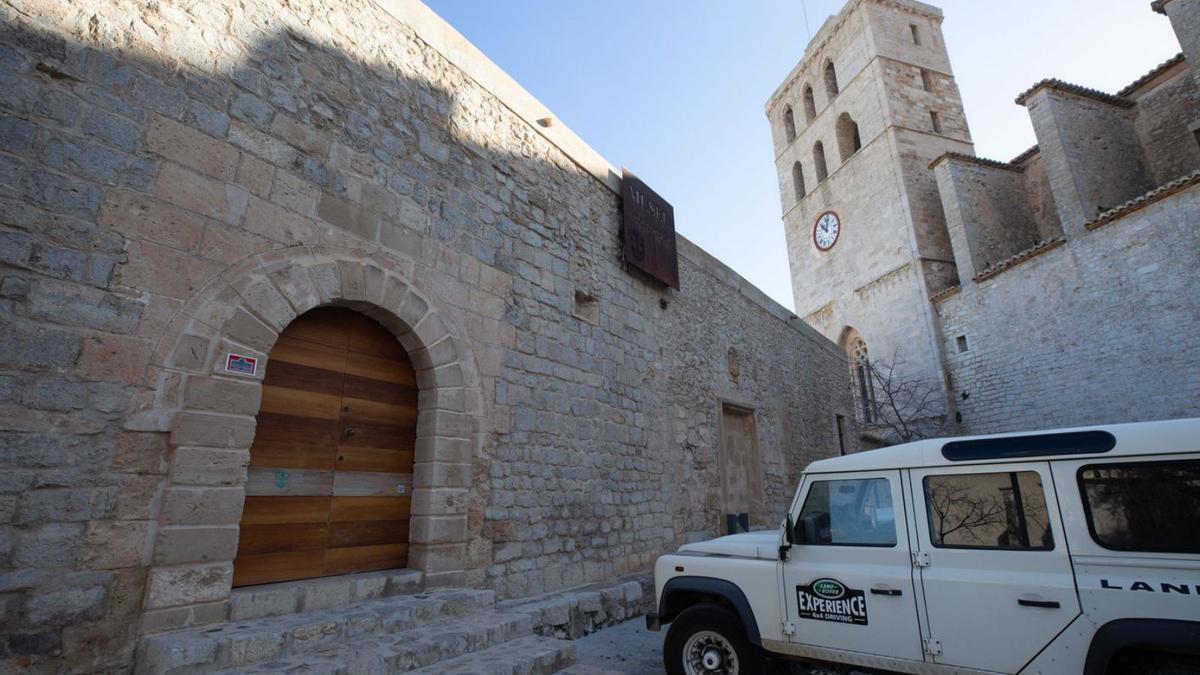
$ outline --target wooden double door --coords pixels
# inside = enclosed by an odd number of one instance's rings
[[[283,331],[269,356],[250,463],[238,550],[234,563],[234,587],[370,570],[405,567],[408,552],[410,500],[417,414],[417,389],[414,370],[403,348],[389,331],[363,314],[340,308],[318,308],[299,317]]]

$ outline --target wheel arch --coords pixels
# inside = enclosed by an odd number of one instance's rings
[[[1106,675],[1115,656],[1123,650],[1129,649],[1195,656],[1200,656],[1200,622],[1194,621],[1159,619],[1123,619],[1110,622],[1099,628],[1091,641],[1084,667],[1084,675]]]
[[[714,604],[728,608],[736,614],[741,622],[748,641],[756,647],[762,647],[761,636],[753,610],[744,592],[735,584],[727,580],[700,576],[681,576],[669,579],[664,586],[660,600],[658,614],[663,625],[672,621],[683,611],[696,604]]]

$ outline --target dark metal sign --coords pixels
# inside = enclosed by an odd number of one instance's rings
[[[679,282],[676,240],[672,206],[628,170],[623,170],[622,182],[623,216],[623,255],[626,263],[639,269],[670,287],[679,288]]]

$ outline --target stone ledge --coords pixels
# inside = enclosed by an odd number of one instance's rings
[[[1093,230],[1116,220],[1132,212],[1150,205],[1183,190],[1200,183],[1200,169],[1154,189],[1123,204],[1106,211],[1096,218],[1084,224],[1087,230]]]
[[[979,283],[993,277],[1026,261],[1064,244],[1067,240],[1061,236],[1050,240],[1040,242],[1031,247],[987,268],[973,278],[974,282]]]
[[[1135,102],[1124,97],[1110,94],[1094,89],[1071,83],[1055,78],[1047,78],[1036,83],[1016,98],[1015,102],[1019,105],[1025,106],[1030,97],[1042,89],[1047,89],[1083,97],[1123,108],[1131,108],[1135,106]]]
[[[1018,172],[1022,170],[1021,167],[1014,166],[1013,163],[1007,163],[996,160],[953,152],[946,152],[934,159],[928,166],[930,170],[942,162],[950,160],[973,164],[986,167]]]
[[[523,598],[498,604],[498,609],[525,614],[532,618],[535,634],[551,637],[576,639],[643,614],[655,605],[653,574],[645,573],[564,591],[559,591],[540,598]]]

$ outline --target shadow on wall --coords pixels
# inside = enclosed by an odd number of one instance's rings
[[[223,5],[182,10],[147,5],[134,17],[115,4],[90,10],[33,2],[31,7],[7,8],[0,46],[0,200],[0,270],[4,279],[0,313],[0,392],[3,402],[0,509],[9,520],[0,541],[0,664],[51,671],[104,669],[129,665],[147,593],[149,558],[164,554],[154,530],[162,509],[191,508],[202,526],[208,509],[241,510],[240,481],[244,481],[244,458],[232,454],[203,470],[214,477],[195,503],[183,507],[162,494],[172,457],[165,426],[128,420],[177,394],[181,374],[146,367],[155,349],[177,338],[166,330],[188,299],[242,259],[298,243],[362,249],[412,270],[413,282],[449,298],[470,291],[457,280],[481,262],[516,277],[530,269],[520,240],[568,263],[577,288],[598,290],[602,267],[618,257],[616,198],[389,17],[368,4],[322,25],[332,8],[291,6],[288,21],[317,26],[327,34],[312,36],[283,27],[270,13]],[[502,297],[499,317],[481,318],[464,298],[449,311],[456,336],[483,334],[476,349],[498,364],[502,344],[543,316],[570,311],[571,295],[534,287],[529,295]],[[483,510],[489,500],[490,442],[473,459],[466,553],[467,583],[481,581],[492,556]],[[187,596],[193,580],[179,578],[179,604],[213,602],[191,613],[225,611],[218,597]],[[198,527],[197,536],[215,536],[231,558],[230,539]],[[217,587],[229,592],[224,570],[214,569]]]

